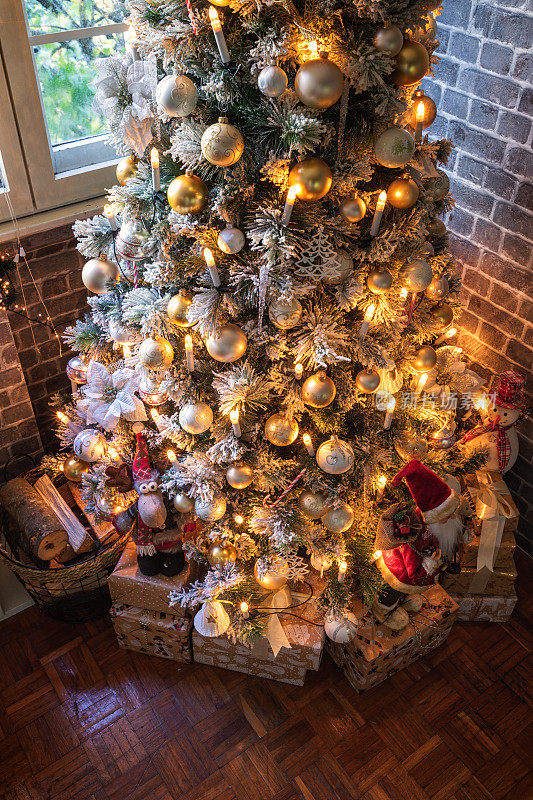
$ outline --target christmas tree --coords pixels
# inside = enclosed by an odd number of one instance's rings
[[[82,479],[86,508],[98,514],[116,513],[117,524],[132,528],[143,572],[173,574],[182,567],[181,550],[206,568],[205,578],[179,593],[175,601],[193,605],[221,599],[237,635],[245,640],[261,632],[261,618],[250,613],[262,587],[273,589],[314,569],[324,575],[320,603],[332,613],[342,613],[354,592],[370,603],[383,584],[374,553],[376,526],[384,508],[405,495],[390,479],[414,456],[441,476],[459,474],[483,462],[475,452],[466,457],[455,443],[456,412],[482,385],[451,341],[460,309],[457,279],[442,216],[453,204],[445,171],[452,142],[430,139],[436,104],[419,87],[435,61],[437,4],[434,0],[253,0],[213,0],[216,5],[180,0],[131,0],[132,31],[126,53],[97,61],[95,104],[105,116],[121,160],[104,214],[75,224],[92,314],[68,330],[67,342],[81,354],[69,364],[74,394],[60,412],[60,443],[76,452],[63,467],[68,478]],[[64,459],[48,457],[46,467],[58,471]]]

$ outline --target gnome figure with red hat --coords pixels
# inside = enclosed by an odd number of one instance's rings
[[[498,389],[494,401],[493,406],[488,412],[486,422],[472,429],[461,440],[467,453],[476,450],[487,450],[488,458],[484,466],[484,470],[497,471],[504,474],[512,468],[518,456],[518,437],[515,427],[523,410],[525,402],[523,391],[524,377],[510,370],[499,375]]]

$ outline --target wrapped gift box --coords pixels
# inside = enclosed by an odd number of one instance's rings
[[[508,570],[514,568],[514,553],[516,544],[514,532],[510,531],[503,531],[501,541],[493,561],[493,568],[496,569]],[[472,541],[464,544],[462,550],[460,557],[460,562],[463,567],[477,568],[480,540],[479,532],[480,532],[481,521],[476,519],[476,524],[474,530],[474,535]]]
[[[509,620],[517,601],[516,593],[514,591],[509,596],[455,596],[451,593],[452,598],[458,603],[457,619],[461,621],[476,622],[506,622]]]
[[[282,646],[275,656],[269,640],[264,636],[260,637],[250,648],[239,642],[234,642],[227,634],[217,637],[204,637],[194,629],[192,638],[194,661],[213,666],[301,686],[304,682],[307,669],[318,670],[324,645],[323,613],[318,610],[314,601],[310,600],[293,611],[300,619],[281,613],[277,616],[290,647]],[[293,603],[306,597],[293,593]]]
[[[186,565],[180,574],[171,578],[160,575],[152,577],[144,576],[137,567],[136,548],[134,542],[129,542],[113,573],[109,576],[108,581],[111,596],[114,601],[131,606],[169,614],[173,616],[185,616],[186,611],[179,606],[169,606],[169,592],[182,589],[184,585],[197,579],[196,568],[196,562]]]
[[[364,691],[384,681],[391,675],[407,666],[443,643],[448,637],[458,609],[457,603],[438,584],[427,589],[423,595],[424,605],[419,614],[412,615],[409,625],[401,631],[395,633],[383,625],[373,624],[373,616],[370,611],[365,611],[361,602],[357,602],[352,609],[358,619],[363,619],[357,635],[350,643],[344,645],[338,644],[327,639],[326,647],[336,664],[342,669],[347,680],[359,691]]]
[[[192,658],[190,639],[190,634],[192,622],[189,618],[176,616],[163,612],[151,611],[119,602],[114,602],[111,608],[110,613],[117,638],[120,647],[153,656],[157,656],[181,662],[190,662]]]
[[[466,546],[463,556],[466,565],[473,566],[481,559],[485,561],[490,560],[489,568],[497,566],[508,566],[514,547],[514,536],[509,535],[516,531],[519,518],[519,512],[500,473],[494,471],[480,470],[464,477],[464,488],[469,498],[474,517],[474,540]],[[478,569],[483,565],[478,562]]]
[[[514,586],[517,575],[514,561],[511,566],[504,568],[496,568],[492,571],[485,567],[478,571],[476,567],[472,567],[461,565],[461,572],[455,576],[444,572],[441,577],[441,585],[453,596],[481,596],[479,597],[508,596],[514,594]]]

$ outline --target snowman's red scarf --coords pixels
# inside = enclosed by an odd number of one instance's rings
[[[489,422],[485,424],[477,426],[462,437],[461,443],[465,443],[481,435],[486,432],[497,431],[497,448],[498,462],[500,473],[506,466],[511,454],[511,446],[507,430],[515,426],[516,422],[507,426],[503,426],[499,423]]]

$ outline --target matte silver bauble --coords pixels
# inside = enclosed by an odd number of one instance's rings
[[[391,126],[379,135],[375,140],[374,149],[376,160],[383,166],[390,168],[404,168],[414,155],[415,147],[414,137],[407,131],[397,126]]]
[[[103,458],[106,448],[106,440],[104,435],[95,429],[89,428],[78,433],[73,442],[73,449],[76,456],[86,462],[93,463]]]
[[[344,78],[343,74],[337,65],[328,59],[328,53],[323,52],[318,58],[307,61],[298,69],[295,80],[295,91],[298,98],[305,105],[313,109],[322,110],[330,107],[340,99],[344,86]]]
[[[341,533],[349,529],[352,525],[355,518],[355,514],[352,508],[348,504],[344,503],[343,504],[333,508],[331,508],[322,516],[321,521],[326,529],[334,533]]]
[[[245,237],[241,230],[229,224],[225,229],[220,232],[217,239],[217,244],[220,250],[226,254],[233,255],[241,251],[245,244]]]
[[[89,291],[99,295],[103,294],[109,290],[111,286],[119,281],[119,271],[117,265],[113,262],[106,261],[98,258],[93,258],[86,262],[82,270],[82,282]]]
[[[172,346],[168,340],[160,336],[155,335],[143,341],[139,348],[138,354],[139,362],[144,366],[152,370],[161,370],[166,369],[172,364],[174,353]]]
[[[303,310],[301,303],[295,298],[287,299],[279,298],[271,303],[268,310],[269,319],[279,330],[287,330],[291,329],[297,325],[301,318]]]
[[[204,501],[201,497],[198,497],[195,502],[195,512],[199,518],[206,522],[212,523],[220,519],[225,515],[227,503],[225,498],[221,492],[215,491],[213,495],[212,499]]]
[[[183,117],[187,116],[193,112],[196,106],[198,98],[197,90],[193,82],[187,77],[183,75],[168,75],[159,82],[156,88],[156,99],[159,106],[165,114],[171,117]]]
[[[283,69],[274,65],[263,67],[258,77],[258,86],[260,90],[265,96],[273,98],[279,96],[287,89],[288,79],[286,74]]]
[[[237,326],[233,324],[228,324],[221,327],[217,334],[210,335],[205,339],[206,348],[212,358],[219,362],[228,363],[234,362],[243,356],[247,347],[247,338],[243,331]]]
[[[362,220],[366,213],[366,205],[364,201],[361,197],[355,197],[351,198],[347,198],[342,201],[339,208],[341,216],[349,223],[356,223]]]
[[[339,440],[337,436],[331,436],[328,440],[324,441],[317,449],[316,458],[317,463],[320,469],[329,474],[342,474],[350,470],[354,462],[354,453],[352,447],[345,441]]]
[[[437,362],[437,355],[435,350],[430,346],[426,345],[419,349],[412,364],[413,369],[419,372],[427,372],[435,366]]]
[[[353,274],[353,260],[349,254],[344,251],[339,249],[337,252],[337,260],[328,265],[321,278],[322,282],[328,285],[338,285],[348,279]]]
[[[445,298],[449,292],[449,282],[446,276],[442,275],[435,275],[424,293],[429,300],[439,301]]]
[[[390,57],[396,56],[402,48],[404,39],[402,31],[396,25],[389,25],[378,30],[375,35],[373,42],[374,46],[382,53]]]
[[[284,414],[276,413],[267,418],[264,429],[266,439],[271,443],[277,446],[287,446],[293,443],[297,438],[299,430],[298,423],[294,419],[286,417]]]
[[[367,278],[367,287],[372,293],[379,294],[385,293],[391,287],[393,280],[392,274],[386,269],[377,270],[377,269],[370,272]]]
[[[112,339],[115,343],[123,345],[131,345],[136,343],[140,337],[137,330],[116,320],[111,320],[109,323],[109,332]]]
[[[378,372],[372,369],[363,369],[356,376],[356,385],[359,391],[370,394],[376,392],[380,385],[381,378]]]
[[[247,488],[253,481],[254,477],[252,468],[248,465],[243,463],[236,463],[229,466],[226,472],[226,478],[229,485],[233,488],[241,490]]]
[[[173,500],[174,508],[179,512],[184,514],[188,514],[193,510],[194,506],[194,502],[191,498],[186,495],[182,494],[175,495]]]
[[[235,164],[242,156],[244,149],[244,140],[239,130],[229,123],[227,117],[220,116],[217,123],[208,127],[204,132],[201,138],[201,148],[204,158],[212,164],[226,167]]]
[[[433,278],[433,274],[431,266],[428,262],[422,259],[415,259],[404,264],[400,271],[400,277],[404,288],[411,292],[422,292],[429,286]]]
[[[324,492],[313,492],[309,490],[305,490],[298,496],[298,507],[300,511],[306,518],[314,520],[322,517],[327,512],[331,505],[327,501],[326,496]]]
[[[188,403],[182,407],[179,413],[179,423],[186,432],[197,435],[203,433],[209,429],[213,422],[213,413],[211,408],[205,402]]]
[[[323,371],[320,371],[307,378],[303,384],[301,393],[302,399],[305,404],[315,408],[324,408],[332,403],[336,395],[336,388],[332,379]]]

